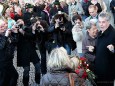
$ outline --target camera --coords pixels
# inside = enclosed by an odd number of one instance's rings
[[[59,19],[59,27],[62,28],[64,27],[64,22],[63,24],[62,17],[60,15],[58,19]]]
[[[59,27],[61,28],[65,27],[64,26],[63,22],[59,22]]]
[[[38,23],[37,25],[36,23],[36,30],[39,32],[41,28]]]
[[[20,28],[18,29],[23,28],[23,24],[20,22],[16,22],[16,26],[15,24],[16,28]]]

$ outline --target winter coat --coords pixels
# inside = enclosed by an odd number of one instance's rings
[[[88,2],[82,2],[82,6],[84,11],[84,14],[87,16],[89,16],[88,7]]]
[[[93,62],[95,58],[95,53],[91,52],[90,53],[87,47],[88,46],[94,46],[95,48],[97,38],[94,38],[90,37],[88,32],[87,31],[85,38],[83,39],[82,46],[82,50],[84,54],[84,58],[85,57],[91,62]]]
[[[83,36],[85,36],[86,32],[82,27],[82,30],[81,31],[77,31],[78,27],[77,29],[75,25],[72,29],[72,33],[73,39],[76,43],[77,49],[77,53],[82,53],[82,42],[84,38]]]
[[[49,13],[48,13],[43,10],[42,12],[41,10],[41,16],[42,20],[45,20],[48,24],[49,26],[50,24],[50,20]]]
[[[68,13],[68,4],[66,4],[62,7],[63,9],[63,10],[67,15]]]
[[[38,17],[41,17],[41,12],[42,10],[40,5],[38,6],[34,6],[33,9],[34,15]]]
[[[75,46],[74,47],[75,43],[72,38],[72,33],[71,29],[72,31],[72,26],[71,22],[67,22],[63,25],[65,26],[65,31],[62,31],[59,26],[56,30],[55,25],[54,23],[51,24],[48,30],[48,31],[51,35],[49,39],[48,39],[51,44],[52,42],[52,45],[48,47],[52,47],[50,48],[52,49],[58,46],[64,46],[64,44],[68,44],[72,49],[76,47]],[[47,46],[48,46],[48,45],[47,44]]]
[[[108,45],[113,44],[114,46],[115,42],[115,32],[114,28],[110,25],[106,31],[104,31],[104,33],[99,32],[101,33],[98,35],[96,47],[96,51],[95,66],[95,72],[98,78],[102,78],[106,80],[106,79],[110,79],[111,80],[115,79],[115,67],[114,69],[115,65],[115,58],[114,53],[113,53],[110,51],[109,50],[107,47]]]
[[[71,72],[64,70],[59,71],[61,70],[54,70],[56,71],[49,72],[44,75],[41,79],[40,84],[40,86],[70,86],[69,75],[67,75]],[[81,78],[76,74],[75,73],[71,73],[71,75],[74,79],[74,85],[77,86],[86,86],[88,85],[84,84],[85,80]]]
[[[13,33],[12,33],[10,37],[5,37],[4,35],[0,35],[0,70],[1,70],[10,66],[11,65],[13,65],[14,52],[17,41],[18,42],[17,38],[17,34]]]
[[[25,28],[25,34],[23,35],[19,33],[19,37],[17,47],[17,64],[18,66],[22,66],[25,67],[30,65],[30,62],[33,62],[35,64],[39,62],[39,58],[36,51],[36,49],[35,36],[32,32],[32,29],[30,28]]]
[[[40,53],[43,52],[46,52],[46,48],[45,44],[48,40],[49,35],[47,31],[48,28],[44,28],[44,31],[40,31],[36,30],[35,33],[36,38],[35,36],[36,40],[36,43],[39,48]],[[45,54],[46,53],[44,53],[44,54]]]
[[[114,10],[115,4],[115,0],[112,0],[110,4],[110,7],[113,13],[115,13],[115,8]]]
[[[31,21],[30,20],[33,14],[29,12],[25,12],[23,15],[23,19],[26,26],[30,26],[31,25]]]

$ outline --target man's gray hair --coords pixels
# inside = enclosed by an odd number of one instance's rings
[[[97,19],[91,19],[87,26],[86,25],[86,29],[91,29],[92,26],[97,26]]]
[[[107,12],[101,12],[98,17],[106,18],[107,21],[110,21],[111,17],[109,13]]]

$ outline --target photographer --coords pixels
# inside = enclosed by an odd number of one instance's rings
[[[67,18],[66,18],[64,13],[59,12],[59,13],[55,15],[53,20],[48,30],[48,32],[49,32],[53,35],[49,38],[49,42],[47,44],[49,53],[53,48],[64,46],[63,47],[67,50],[67,52],[70,56],[71,52],[71,50],[73,46],[72,31],[71,33],[72,26],[71,21],[68,21]]]
[[[48,38],[48,34],[47,30],[49,26],[48,25],[46,21],[42,20],[36,20],[38,21],[33,24],[32,29],[34,31],[32,31],[36,36],[36,42],[38,46],[41,56],[41,71],[42,75],[46,74],[47,70],[46,65],[46,49],[45,44]]]
[[[17,27],[16,29],[13,25],[12,28],[13,29],[7,29],[6,31],[6,25],[5,27],[6,23],[5,20],[0,19],[0,86],[16,86],[17,84],[18,74],[14,66],[13,67],[13,63],[14,53],[15,47],[18,41],[17,38],[17,34],[18,32]]]
[[[32,62],[34,64],[35,68],[35,80],[38,85],[40,81],[40,60],[37,54],[36,49],[35,36],[32,32],[32,28],[30,27],[25,27],[24,24],[23,20],[20,19],[16,22],[18,22],[17,24],[19,28],[19,34],[18,34],[19,36],[17,48],[17,65],[22,67],[24,68],[23,77],[23,82],[24,86],[28,86],[29,82],[28,84],[29,80],[29,76],[30,66],[30,62]]]

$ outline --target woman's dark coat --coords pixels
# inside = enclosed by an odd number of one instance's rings
[[[48,14],[44,11],[41,11],[41,19],[46,21],[48,24],[49,26],[50,24],[50,20],[48,19],[50,19]]]
[[[30,62],[33,62],[35,64],[39,62],[39,58],[36,52],[36,49],[35,36],[32,32],[32,29],[30,28],[25,28],[25,34],[24,35],[20,34],[19,33],[19,38],[17,46],[17,64],[18,66],[22,66],[25,67],[30,65]]]
[[[13,36],[8,37],[10,38],[3,36],[5,35],[0,35],[0,70],[1,70],[5,68],[10,66],[11,65],[12,67],[13,64],[14,52],[16,44],[18,40],[17,39],[17,34],[13,33],[11,35]],[[9,40],[10,40],[10,41],[9,42]]]

